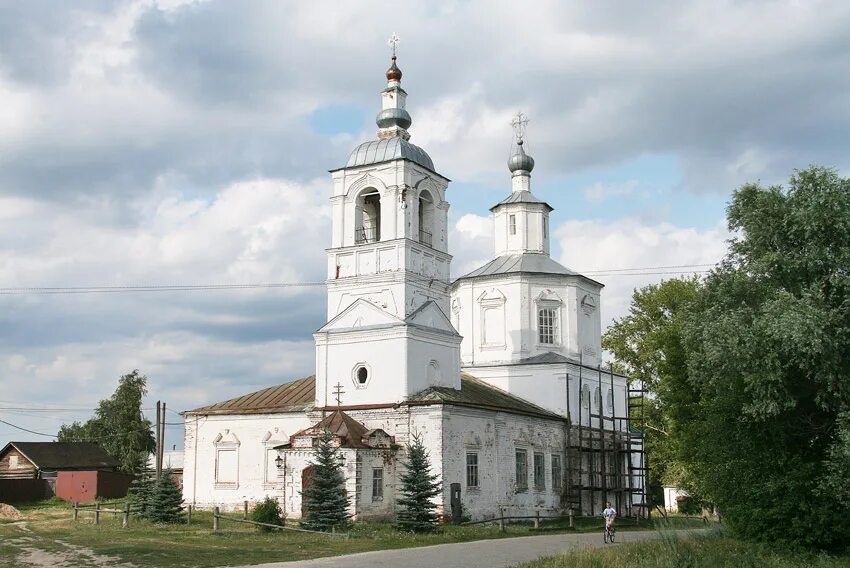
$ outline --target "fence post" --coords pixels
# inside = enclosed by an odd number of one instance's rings
[[[219,515],[220,509],[217,505],[214,509],[213,524],[213,532],[218,532],[220,527],[220,520]]]
[[[122,524],[122,528],[129,528],[130,508],[130,504],[128,501],[125,505],[124,515]]]
[[[536,513],[534,521],[534,527],[535,529],[539,529],[540,525],[540,513],[539,509]]]
[[[191,524],[192,520],[192,506],[191,504],[187,506],[187,524]]]
[[[504,516],[503,509],[502,507],[499,507],[499,530],[504,533],[506,529]]]
[[[244,520],[248,520],[248,502],[246,499],[244,502],[244,507],[243,518]]]
[[[572,507],[570,507],[569,510],[569,528],[573,529],[574,527],[574,516]]]
[[[78,519],[78,505],[76,501],[73,501],[73,521],[77,521]]]
[[[97,500],[95,506],[95,524],[98,525],[100,521],[100,504]]]

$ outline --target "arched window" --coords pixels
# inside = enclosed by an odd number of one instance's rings
[[[585,384],[582,389],[581,396],[581,401],[582,405],[585,409],[589,408],[590,402],[590,390],[589,386]]]
[[[357,197],[355,205],[355,244],[368,243],[380,241],[381,211],[380,193],[375,188],[367,188]]]
[[[434,230],[433,226],[434,222],[434,201],[430,191],[424,190],[420,193],[419,200],[419,242],[432,247]]]
[[[599,387],[594,388],[594,410],[599,411],[602,403],[601,396],[601,392]]]
[[[609,388],[607,392],[607,412],[610,416],[614,416],[614,391]]]

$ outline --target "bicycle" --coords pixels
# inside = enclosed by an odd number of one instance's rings
[[[615,529],[612,524],[609,526],[606,522],[603,535],[603,539],[604,543],[614,543],[615,537]]]

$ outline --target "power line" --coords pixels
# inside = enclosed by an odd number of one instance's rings
[[[96,285],[86,286],[49,287],[45,286],[17,287],[0,287],[0,295],[47,295],[70,294],[121,293],[169,292],[186,292],[230,290],[265,289],[304,288],[326,286],[326,282],[273,282],[267,283],[232,284],[201,284],[179,285],[166,284],[111,286]],[[591,270],[587,271],[579,271],[586,275],[625,276],[636,276],[710,272],[704,267],[711,267],[715,264],[692,264]],[[413,278],[422,282],[446,284],[446,282],[433,278],[417,276]],[[667,269],[685,269],[669,271]]]
[[[58,437],[55,435],[38,432],[22,427],[0,419],[0,423],[2,423],[17,429],[33,434],[54,438]]]

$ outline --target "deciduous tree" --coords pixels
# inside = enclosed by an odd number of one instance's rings
[[[117,388],[111,397],[100,401],[93,418],[84,423],[74,422],[69,425],[63,425],[58,434],[58,441],[90,441],[98,443],[110,454],[120,462],[120,470],[125,473],[135,475],[141,472],[149,454],[155,450],[155,443],[151,422],[143,416],[141,410],[143,398],[146,394],[146,376],[135,370],[121,377]]]

